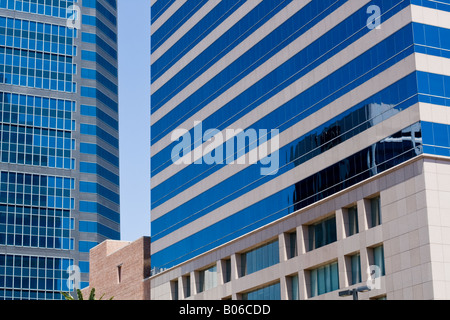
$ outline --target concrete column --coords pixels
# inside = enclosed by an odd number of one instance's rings
[[[286,276],[282,276],[280,279],[280,286],[281,296],[281,300],[287,300],[289,299],[288,294],[288,289],[287,278]]]
[[[372,259],[369,257],[371,249],[363,248],[362,247],[360,251],[361,271],[361,279],[364,284],[367,281],[369,277],[369,269],[371,262]]]
[[[365,231],[369,229],[370,223],[370,203],[367,199],[362,199],[358,201],[357,202],[358,219],[359,231],[360,233]]]
[[[194,295],[199,293],[199,272],[197,271],[192,271],[191,274],[191,295]]]
[[[282,262],[287,261],[287,244],[289,244],[289,240],[285,238],[289,236],[287,235],[289,234],[283,233],[278,236],[279,244],[279,261]]]
[[[345,224],[344,210],[340,209],[337,209],[335,215],[336,219],[337,237],[337,241],[339,241],[345,238],[346,236],[346,232],[345,228],[346,222]]]
[[[231,281],[236,280],[239,278],[241,266],[240,255],[238,254],[235,254],[231,255]]]
[[[345,261],[349,259],[350,258],[343,256],[339,256],[338,258],[338,262],[339,282],[339,289],[346,288],[349,286],[348,269],[348,261]]]
[[[217,260],[217,274],[218,280],[217,278],[217,283],[219,286],[224,284],[224,272],[225,268],[224,266],[224,262],[223,260],[219,260],[218,262]]]
[[[302,300],[307,300],[308,298],[308,294],[309,290],[308,287],[310,284],[310,279],[308,278],[309,274],[309,272],[304,270],[300,270],[298,273],[299,285],[299,299]]]
[[[297,227],[297,239],[298,255],[301,255],[306,253],[308,244],[308,236],[307,238],[308,232],[308,227],[306,226],[302,226],[302,225]]]
[[[180,300],[184,300],[185,298],[184,285],[183,281],[183,277],[178,277],[178,299]]]

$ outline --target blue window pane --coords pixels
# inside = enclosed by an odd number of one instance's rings
[[[279,255],[278,240],[272,242],[257,248],[241,255],[241,276],[247,275],[279,263]]]
[[[310,292],[311,297],[313,297],[326,293],[339,289],[339,277],[338,266],[337,262],[335,262],[316,269],[310,270],[310,283],[311,287]]]
[[[242,294],[242,300],[281,300],[281,298],[280,283],[276,283],[253,291],[252,291]]]

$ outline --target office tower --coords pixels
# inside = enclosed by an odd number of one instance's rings
[[[306,1],[157,1],[152,1],[152,120],[151,163],[152,299],[345,299],[338,294],[344,290],[363,287],[360,297],[366,299],[429,299],[448,298],[448,247],[449,176],[450,12],[450,1],[406,0],[402,1],[318,0]]]
[[[119,189],[117,43],[117,15],[116,0],[51,1],[43,0],[1,0],[0,5],[0,99],[1,135],[0,168],[1,172],[0,211],[0,299],[63,299],[62,293],[87,286],[89,267],[89,249],[106,239],[119,239]]]

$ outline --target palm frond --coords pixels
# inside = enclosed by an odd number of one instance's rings
[[[60,293],[64,296],[64,298],[67,300],[74,300],[74,299],[70,294],[63,292]]]
[[[89,300],[95,300],[95,288],[92,288],[91,292],[90,293]]]
[[[83,295],[80,289],[77,289],[76,292],[77,292],[78,300],[84,300],[83,297]]]

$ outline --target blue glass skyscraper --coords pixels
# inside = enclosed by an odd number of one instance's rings
[[[89,279],[89,249],[104,240],[120,238],[119,191],[117,37],[117,0],[52,1],[40,0],[0,0],[0,169],[0,299],[62,299],[60,292],[85,287]]]
[[[151,194],[152,266],[152,299],[190,298],[245,299],[254,297],[307,299],[322,295],[336,299],[336,290],[367,281],[366,269],[376,266],[381,282],[370,298],[405,298],[413,289],[410,283],[397,284],[394,279],[412,277],[414,267],[440,261],[438,257],[417,259],[416,251],[436,253],[433,244],[448,245],[442,238],[430,240],[433,228],[445,228],[447,224],[434,224],[449,208],[448,176],[450,143],[449,101],[450,95],[450,2],[423,0],[387,1],[383,0],[241,1],[156,1],[152,2]],[[414,289],[418,297],[437,298],[445,285],[423,279]],[[440,276],[430,273],[430,280]]]

